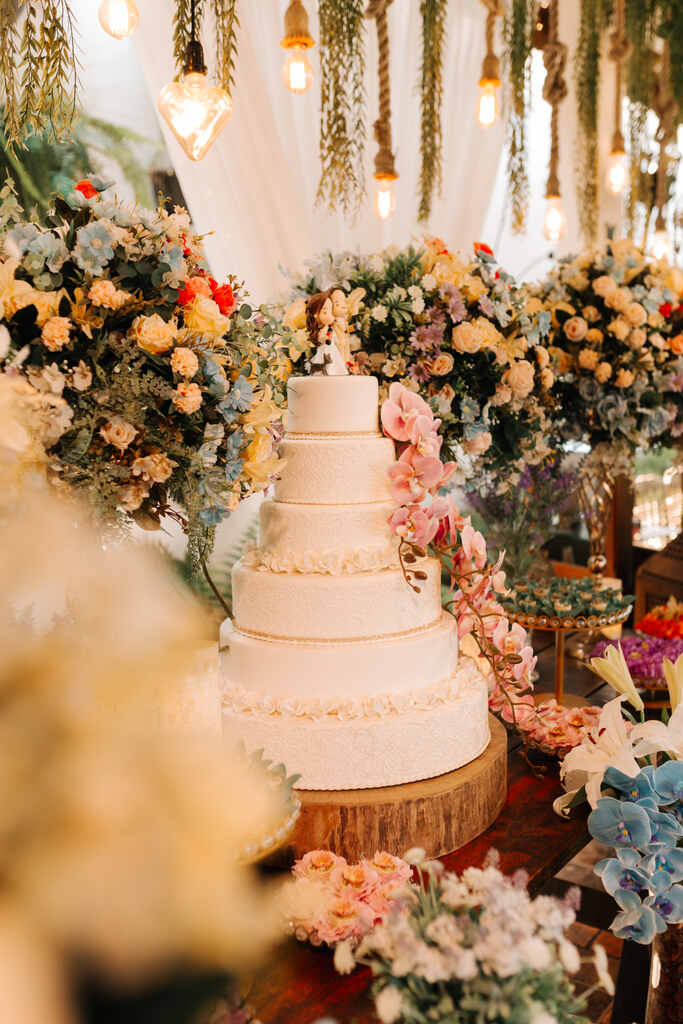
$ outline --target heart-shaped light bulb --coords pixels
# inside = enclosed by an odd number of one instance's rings
[[[139,13],[134,0],[102,0],[98,11],[98,15],[101,26],[108,34],[117,39],[123,39],[131,35],[137,28],[139,21]]]
[[[162,88],[158,102],[159,110],[188,156],[195,161],[201,160],[215,140],[232,113],[232,102],[226,91],[209,83],[206,74],[194,71],[186,73],[179,82],[170,83]]]

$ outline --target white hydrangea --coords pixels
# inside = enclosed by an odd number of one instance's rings
[[[377,305],[372,308],[371,315],[375,321],[382,322],[386,321],[388,313],[387,307],[382,305]]]
[[[422,291],[420,287],[416,285],[413,285],[408,287],[407,291],[409,296],[414,300],[422,298]]]
[[[420,283],[423,289],[428,292],[431,292],[435,290],[437,285],[436,278],[431,274],[425,274],[422,278]]]

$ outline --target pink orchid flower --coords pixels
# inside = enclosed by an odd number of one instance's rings
[[[431,424],[434,418],[432,410],[425,400],[418,395],[410,391],[398,382],[394,382],[390,387],[389,398],[383,403],[381,411],[381,421],[385,433],[396,441],[403,442],[410,442],[414,424],[419,417],[426,417]]]
[[[483,535],[479,532],[474,530],[470,523],[467,523],[461,532],[461,541],[463,550],[467,558],[471,561],[477,569],[482,569],[486,563],[486,543]]]
[[[410,434],[410,441],[421,455],[428,456],[439,456],[443,439],[437,432],[441,421],[419,414],[413,421]]]
[[[430,544],[436,533],[439,525],[439,520],[430,513],[430,507],[424,508],[415,504],[410,506],[402,506],[394,512],[389,521],[392,531],[398,536],[417,545],[418,547],[425,548]]]
[[[390,466],[389,471],[393,498],[398,504],[422,502],[429,491],[441,482],[443,475],[443,467],[439,458],[422,456],[417,453],[415,448],[411,446],[404,451],[397,462]]]
[[[464,520],[457,508],[451,495],[447,495],[445,499],[438,499],[442,504],[444,510],[440,518],[439,527],[435,539],[437,546],[447,546],[452,547],[457,544],[458,536],[458,531],[462,529],[464,525]]]

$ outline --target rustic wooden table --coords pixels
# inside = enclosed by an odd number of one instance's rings
[[[502,869],[507,872],[522,868],[529,873],[531,892],[537,892],[589,841],[585,823],[586,813],[577,813],[568,821],[561,820],[552,810],[552,801],[562,792],[555,762],[546,761],[547,771],[540,777],[533,773],[524,759],[518,737],[510,735],[508,793],[502,813],[486,832],[456,852],[442,858],[447,869],[456,871],[481,864],[491,847],[500,852]],[[310,1024],[320,1018],[332,1018],[344,1024],[368,1024],[375,1021],[368,993],[370,974],[368,969],[358,969],[346,977],[335,974],[329,949],[316,949],[293,939],[284,944],[265,970],[255,978],[249,1000],[258,1018],[265,1024]],[[603,704],[614,693],[586,668],[567,658],[565,685],[567,692],[583,696],[587,703]],[[537,690],[554,678],[553,636],[536,632],[533,647],[539,655]],[[419,845],[420,836],[406,836],[406,847]]]

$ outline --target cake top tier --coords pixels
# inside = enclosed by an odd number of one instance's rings
[[[320,434],[377,433],[379,429],[378,406],[378,382],[375,377],[350,375],[346,376],[326,376],[292,377],[288,383],[288,435]]]

